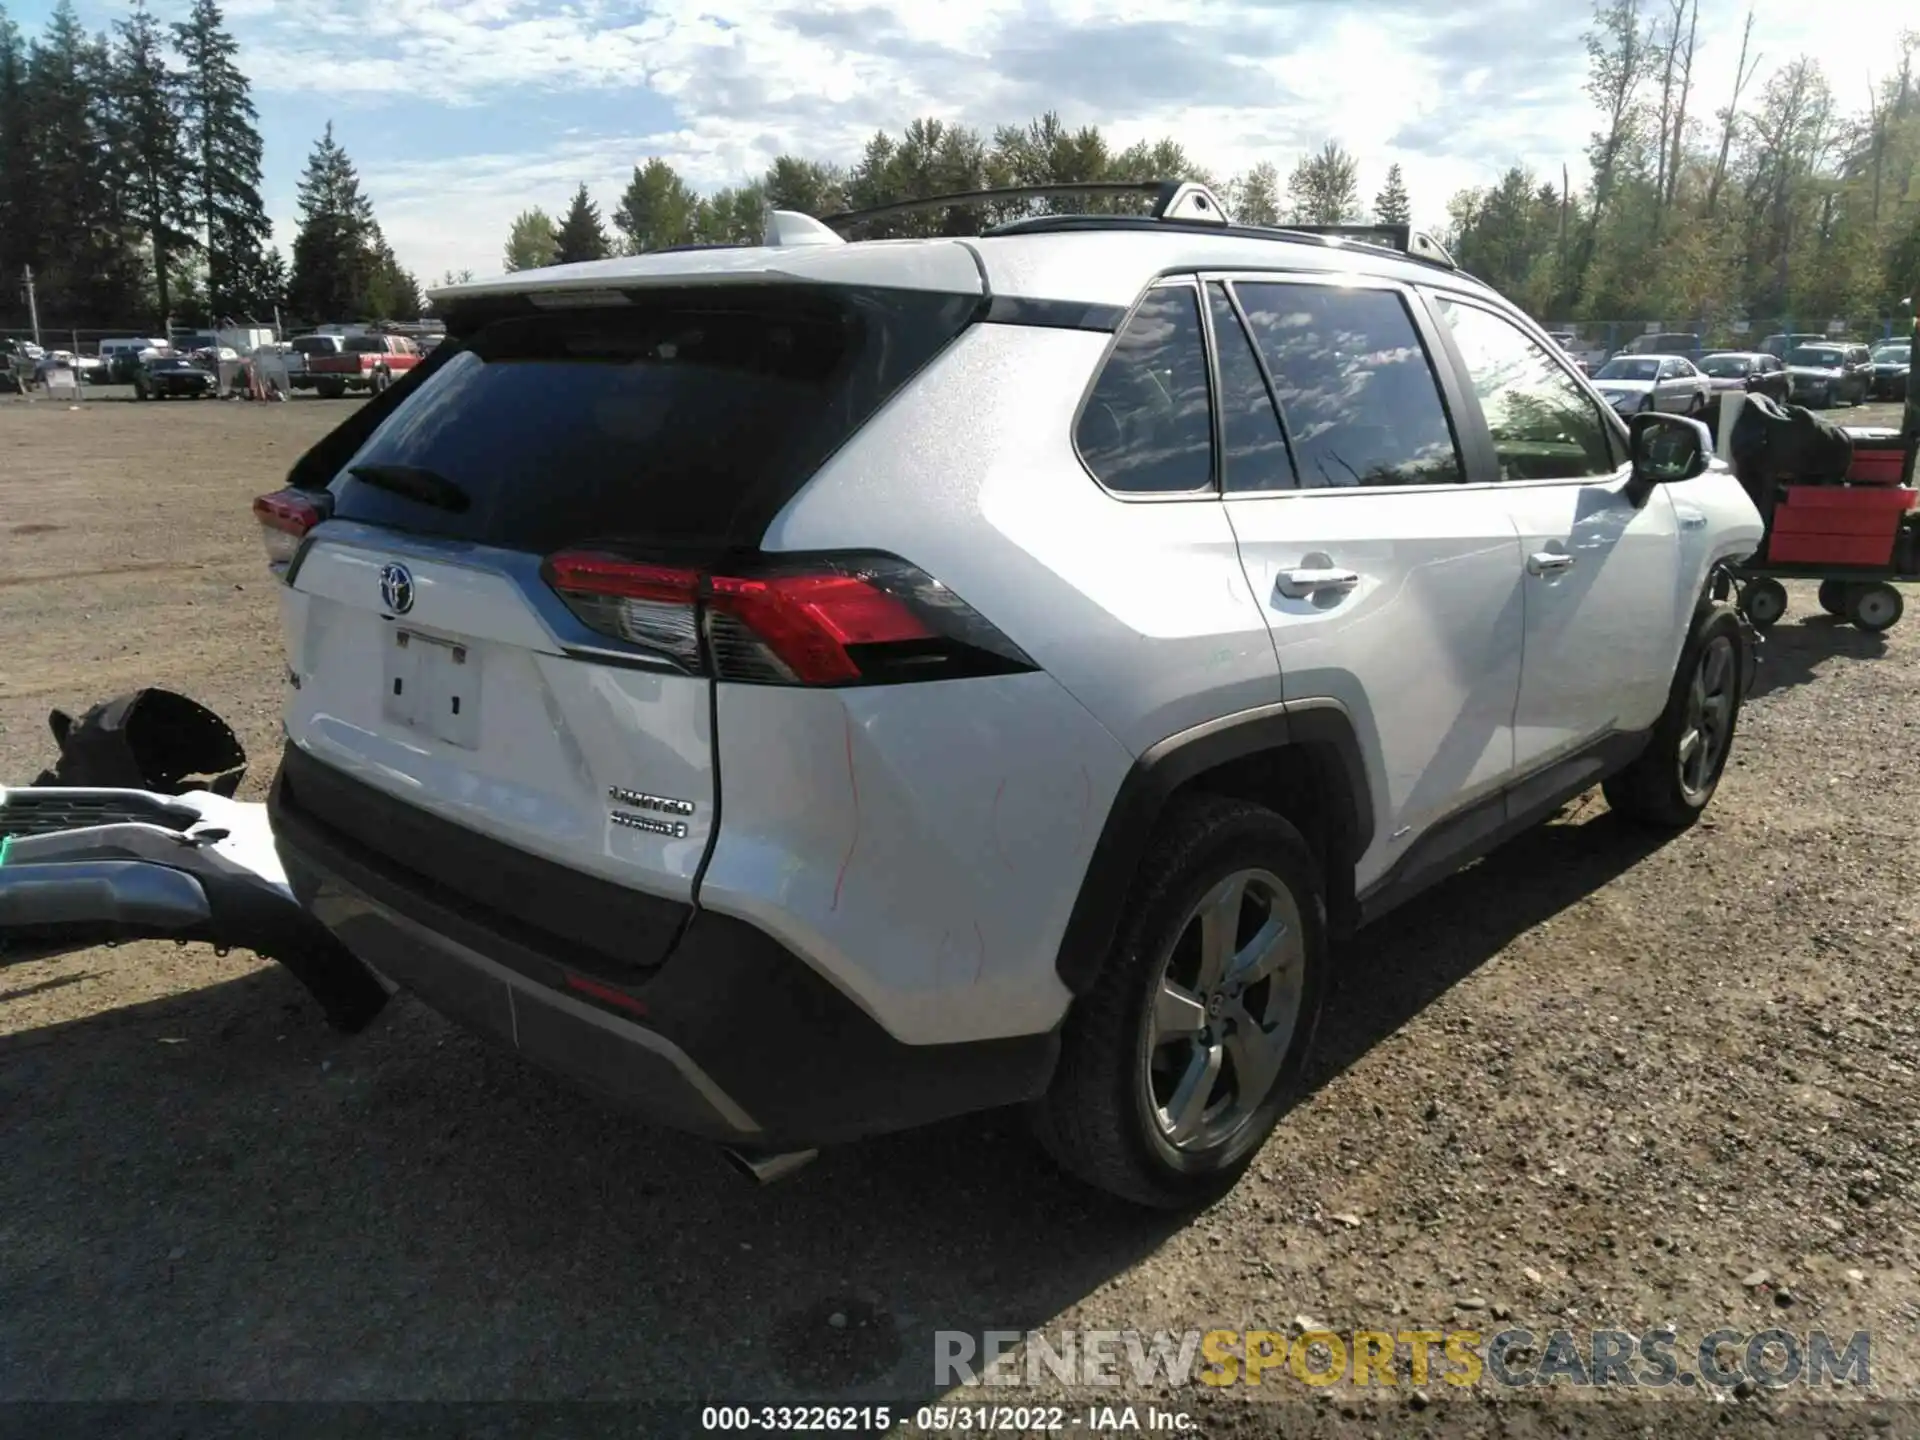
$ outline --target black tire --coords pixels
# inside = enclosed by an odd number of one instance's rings
[[[1847,581],[1827,580],[1820,583],[1818,591],[1818,603],[1825,612],[1834,616],[1845,616],[1848,608],[1848,593],[1851,587]]]
[[[1766,629],[1778,622],[1787,612],[1788,598],[1785,588],[1778,581],[1763,577],[1749,582],[1744,588],[1739,601],[1739,609],[1757,628]]]
[[[1707,413],[1710,404],[1705,396],[1696,393],[1689,407],[1688,414],[1690,418],[1703,418]]]
[[[1638,407],[1638,413],[1651,413],[1655,408],[1654,401],[1652,396],[1648,396],[1642,401]]]
[[[372,376],[370,388],[373,395],[377,396],[385,392],[390,387],[391,379],[388,371],[381,369],[375,371]]]
[[[1744,688],[1739,620],[1727,605],[1714,603],[1701,606],[1680,658],[1667,703],[1645,750],[1629,767],[1602,783],[1609,806],[1629,819],[1664,829],[1685,829],[1693,824],[1711,801],[1732,750]],[[1707,687],[1715,696],[1724,696],[1723,719],[1708,738],[1694,703],[1694,683],[1708,664],[1726,667],[1717,674],[1723,688]],[[1690,780],[1683,772],[1694,752],[1687,747],[1690,736],[1695,744],[1712,744],[1713,748]]]
[[[1850,586],[1846,606],[1846,616],[1858,629],[1871,634],[1883,632],[1898,623],[1903,613],[1904,603],[1902,594],[1894,585],[1884,582],[1872,582]]]
[[[1324,1000],[1328,961],[1324,890],[1317,862],[1296,827],[1262,805],[1206,795],[1174,800],[1139,868],[1142,877],[1121,918],[1111,950],[1092,989],[1077,1001],[1064,1026],[1061,1055],[1050,1090],[1032,1107],[1035,1135],[1064,1170],[1097,1187],[1141,1205],[1170,1210],[1203,1204],[1228,1191],[1246,1170],[1296,1095]],[[1222,883],[1251,870],[1278,881],[1292,898],[1299,918],[1298,1007],[1274,1079],[1259,1102],[1211,1149],[1175,1147],[1152,1116],[1153,1058],[1147,1038],[1149,1001],[1157,997],[1202,899]],[[1204,1024],[1231,1034],[1220,1010],[1209,1007]],[[1223,1081],[1210,1079],[1204,1105]]]
[[[318,383],[315,387],[319,396],[325,399],[335,399],[342,398],[346,392],[346,386],[343,382],[331,381],[324,381]]]

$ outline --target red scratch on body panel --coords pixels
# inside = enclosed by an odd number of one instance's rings
[[[830,909],[837,911],[845,878],[859,841],[861,828],[860,803],[854,761],[852,728],[850,716],[843,716],[845,727],[845,751],[849,784],[852,798],[854,825],[853,832],[837,874]]]
[[[1005,868],[1010,872],[1014,871],[1015,867],[1005,852],[999,829],[1000,806],[1007,783],[1003,776],[998,785],[992,806],[990,820],[992,841],[997,854]]]

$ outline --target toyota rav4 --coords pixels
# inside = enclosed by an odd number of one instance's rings
[[[764,246],[688,250],[529,271],[437,292],[448,342],[321,442],[256,510],[281,580],[287,650],[286,747],[269,814],[299,901],[380,976],[543,1064],[770,1169],[817,1147],[990,1107],[1028,1106],[1043,1142],[1070,1172],[1143,1204],[1191,1205],[1232,1184],[1293,1102],[1342,939],[1594,785],[1635,821],[1685,827],[1715,792],[1754,662],[1723,571],[1756,549],[1761,520],[1694,420],[1656,414],[1621,421],[1544,332],[1423,237],[1237,227],[1199,186],[1164,186],[1151,216],[1041,216],[972,237],[850,243],[818,220],[776,212]]]

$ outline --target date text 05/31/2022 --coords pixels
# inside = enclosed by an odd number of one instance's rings
[[[1027,1435],[1038,1433],[1188,1433],[1197,1423],[1185,1412],[1157,1407],[1121,1404],[1078,1407],[1051,1405],[932,1405],[896,1411],[886,1406],[706,1406],[700,1415],[703,1432],[772,1433],[834,1432],[844,1433],[880,1433],[899,1428],[902,1432],[923,1434],[1004,1433]]]

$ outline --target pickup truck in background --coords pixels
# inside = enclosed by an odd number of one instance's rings
[[[340,354],[344,343],[344,336],[317,333],[296,336],[288,343],[289,349],[285,357],[290,387],[295,390],[309,390],[314,388],[314,378],[307,368],[315,358]]]
[[[353,389],[378,394],[424,358],[417,345],[404,337],[379,334],[359,334],[342,337],[339,353],[307,356],[303,388],[311,388],[323,398],[338,398]]]

